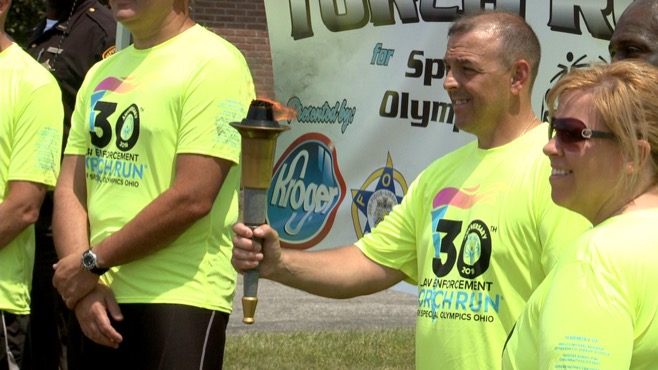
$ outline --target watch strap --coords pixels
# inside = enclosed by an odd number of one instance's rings
[[[108,268],[103,268],[95,266],[96,267],[92,267],[94,268],[89,269],[89,271],[95,274],[100,276],[102,275],[110,269]]]

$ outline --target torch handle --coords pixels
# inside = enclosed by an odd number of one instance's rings
[[[244,192],[243,222],[247,226],[253,229],[264,224],[266,220],[267,194],[266,189],[252,188],[245,187]],[[255,321],[254,317],[258,300],[257,296],[259,273],[257,268],[251,270],[245,271],[243,275],[244,292],[242,300],[243,312],[243,323],[252,325]],[[262,244],[263,240],[260,238],[253,238],[253,240]]]
[[[246,270],[243,274],[243,296],[242,300],[243,312],[243,324],[253,324],[255,321],[254,317],[256,308],[258,301],[257,295],[258,291],[259,275],[258,267],[254,269]],[[262,239],[258,238],[253,239],[262,244]]]

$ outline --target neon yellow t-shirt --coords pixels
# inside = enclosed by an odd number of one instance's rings
[[[524,310],[512,330],[504,347],[502,359],[502,370],[510,370],[539,369],[538,353],[539,317],[546,297],[546,293],[554,278],[557,267],[549,272],[549,274],[538,288],[533,293],[528,301]],[[570,248],[566,247],[561,256],[564,259],[569,252]]]
[[[53,76],[17,45],[13,44],[0,54],[0,203],[6,199],[9,181],[28,181],[54,187],[59,172],[63,124],[63,108],[61,102],[61,92]],[[30,293],[35,245],[33,224],[31,225],[4,248],[0,249],[0,309],[15,314],[29,314]]]
[[[651,233],[658,218],[658,208],[631,212],[610,218],[588,232],[564,252],[549,281],[534,294],[513,333],[503,355],[504,369],[580,369],[603,370],[631,369],[635,370],[654,369],[658,366],[658,297],[652,284],[658,280],[658,252]]]
[[[374,230],[357,243],[367,256],[378,263],[405,272],[410,282],[418,285],[419,300],[416,331],[416,366],[420,369],[499,369],[501,352],[506,338],[528,299],[554,265],[565,240],[580,234],[590,225],[583,217],[555,205],[550,198],[549,163],[541,150],[546,141],[546,127],[544,123],[507,145],[484,151],[473,142],[437,160],[419,175],[402,201]]]
[[[139,50],[131,46],[94,66],[88,74],[79,93],[65,154],[86,155],[86,169],[91,245],[95,245],[130,221],[146,206],[171,186],[175,175],[174,163],[177,154],[188,153],[212,156],[236,162],[226,178],[209,214],[196,222],[170,245],[144,258],[113,268],[103,276],[103,281],[112,288],[119,303],[174,303],[230,312],[237,275],[230,263],[232,244],[231,226],[237,219],[240,176],[240,134],[228,123],[242,121],[255,94],[252,78],[244,57],[233,45],[200,26],[196,25],[181,34],[151,49]]]

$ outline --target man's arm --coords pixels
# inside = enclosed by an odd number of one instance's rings
[[[102,267],[118,266],[138,259],[160,250],[177,238],[195,222],[209,213],[223,183],[232,165],[230,161],[208,156],[189,154],[180,154],[176,160],[176,173],[173,185],[148,205],[121,229],[106,238],[94,247],[98,265]],[[81,257],[89,242],[88,235],[85,245],[78,237],[70,235],[66,240],[58,240],[58,252],[62,258],[57,264],[54,281],[59,292],[65,297],[68,308],[74,308],[77,301],[93,289],[97,281],[97,276],[81,268]],[[73,192],[62,189],[58,198],[56,190],[56,211],[62,207],[67,207],[70,214],[77,214],[82,212],[81,201]],[[75,231],[65,229],[69,222],[66,217],[58,219],[56,232],[71,233]],[[77,171],[84,171],[84,157],[77,164],[75,179],[85,180]],[[70,189],[78,187],[64,179],[62,185]],[[69,173],[68,164],[62,167],[63,176]],[[81,235],[80,224],[75,224],[76,235]]]
[[[89,229],[88,225],[85,157],[81,155],[67,155],[63,158],[60,174],[54,194],[53,229],[53,237],[57,253],[61,260],[54,266],[58,269],[52,281],[69,308],[73,308],[76,302],[92,290],[98,284],[98,276],[82,269],[81,260],[82,253],[89,248]],[[68,258],[69,264],[61,264],[62,258]]]
[[[80,255],[89,248],[89,234],[87,208],[87,201],[85,161],[85,157],[81,155],[66,155],[63,160],[60,173],[54,195],[53,228],[53,237],[58,255],[61,258],[75,253]]]
[[[232,264],[239,272],[258,267],[261,277],[318,295],[333,298],[350,298],[374,293],[388,288],[401,281],[405,276],[403,272],[380,265],[367,257],[354,245],[318,251],[303,251],[280,248],[277,232],[268,225],[261,226],[253,230],[240,223],[233,226],[235,232]],[[260,238],[264,241],[262,245],[253,238]]]
[[[5,247],[30,225],[35,223],[38,218],[40,206],[45,196],[47,190],[46,185],[27,181],[9,181],[7,196],[0,204],[0,249]]]
[[[195,222],[209,213],[225,179],[233,164],[229,161],[209,156],[189,154],[181,154],[177,156],[174,182],[170,188],[164,192],[146,207],[132,220],[122,228],[95,246],[94,250],[98,256],[98,262],[101,267],[109,267],[121,265],[138,259],[153,253],[165,247],[176,239]]]
[[[71,267],[70,276],[81,276],[85,279],[71,282],[71,289],[81,296],[71,300],[72,293],[63,290],[59,290],[71,309],[75,308],[75,312],[83,332],[91,339],[97,343],[114,348],[118,346],[122,339],[121,335],[110,325],[109,314],[117,321],[122,320],[121,312],[110,289],[98,283],[98,276],[81,269],[81,254],[89,248],[89,232],[88,223],[85,161],[85,157],[80,155],[66,155],[63,160],[60,174],[55,192],[55,207],[53,217],[53,236],[59,257],[71,256],[72,261],[78,260]]]

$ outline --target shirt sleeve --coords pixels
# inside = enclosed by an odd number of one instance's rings
[[[64,155],[85,155],[87,151],[87,144],[90,127],[91,104],[96,98],[93,94],[91,97],[91,102],[86,101],[89,95],[90,83],[100,64],[95,64],[88,72],[77,94],[75,106],[71,119],[71,128],[65,146]],[[94,112],[92,114],[98,114]]]
[[[418,203],[414,201],[414,194],[420,191],[417,185],[419,180],[415,180],[411,185],[401,203],[394,207],[390,213],[369,233],[359,240],[356,245],[368,258],[381,265],[401,271],[408,277],[405,281],[412,284],[417,284],[418,276],[418,261],[416,245],[417,241],[417,226],[415,222],[417,213],[415,207]]]
[[[178,144],[177,153],[186,153],[210,155],[239,163],[241,139],[237,130],[230,126],[230,122],[240,122],[246,115],[249,104],[255,97],[253,83],[248,67],[242,58],[227,52],[226,57],[215,57],[200,65],[197,71],[191,79],[183,95],[180,140]]]
[[[8,174],[8,179],[36,182],[50,186],[54,186],[59,172],[62,136],[63,108],[61,102],[61,91],[53,78],[49,82],[38,86],[32,90],[19,112],[14,139],[14,148],[11,153],[11,157]]]

